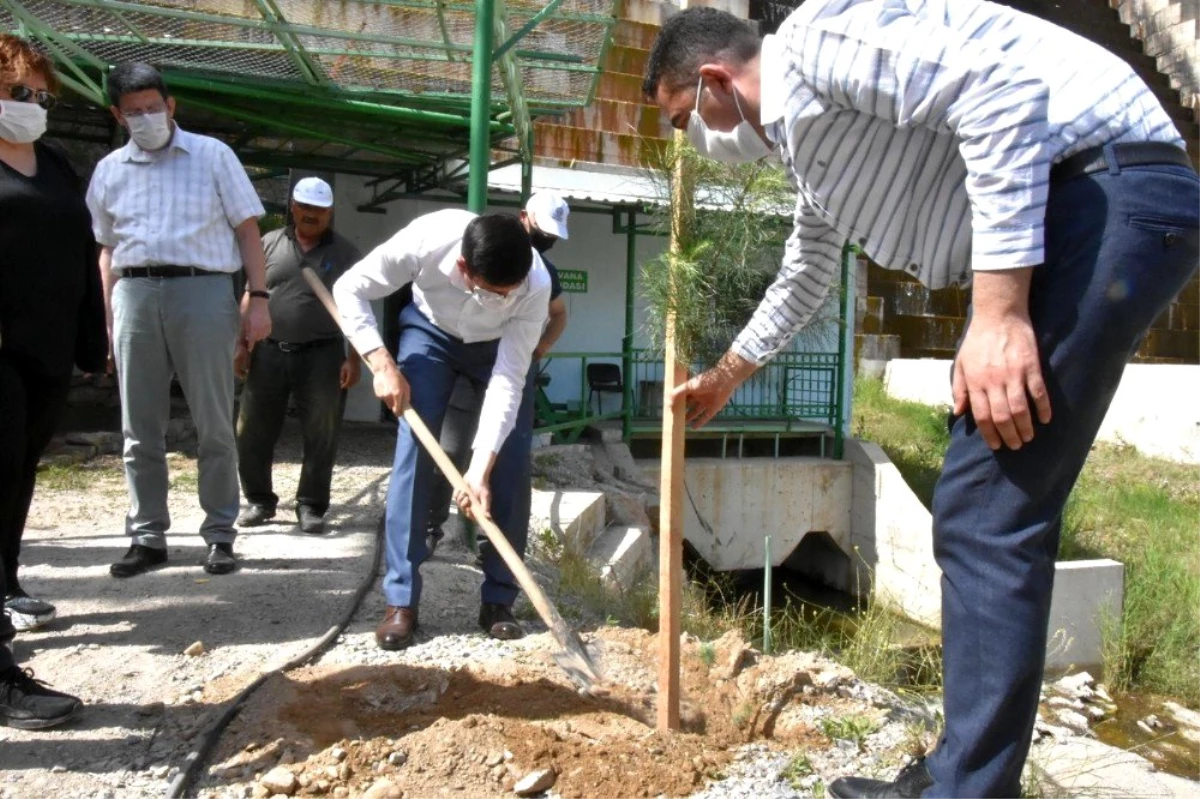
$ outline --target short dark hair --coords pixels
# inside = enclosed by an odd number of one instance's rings
[[[165,101],[170,96],[162,75],[151,65],[139,62],[128,62],[117,65],[107,76],[107,93],[112,106],[118,106],[121,98],[128,94],[149,90],[158,91]]]
[[[531,241],[528,234],[518,218],[509,214],[494,213],[481,215],[472,220],[466,227],[462,240],[461,253],[470,274],[483,279],[493,286],[503,287],[514,286],[520,283],[527,277],[532,265],[533,258]]]
[[[665,84],[672,91],[685,83],[695,83],[699,75],[699,67],[716,57],[741,63],[752,59],[761,50],[761,40],[753,24],[729,13],[708,7],[698,7],[687,9],[671,17],[662,28],[651,50],[642,87],[643,95],[652,100],[656,97],[661,82]]]

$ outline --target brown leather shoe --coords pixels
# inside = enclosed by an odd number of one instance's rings
[[[509,606],[496,603],[483,603],[480,610],[479,625],[490,637],[499,640],[514,640],[522,638],[525,633],[512,614]]]
[[[375,636],[378,645],[381,649],[394,651],[404,649],[412,643],[415,632],[418,628],[418,618],[416,609],[407,607],[388,606],[382,621],[377,628]]]

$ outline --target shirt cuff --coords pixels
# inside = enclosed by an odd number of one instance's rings
[[[356,352],[364,356],[368,353],[385,345],[380,334],[376,328],[370,327],[356,332],[348,338]]]
[[[1026,227],[1012,228],[991,228],[974,231],[972,241],[971,268],[976,271],[1006,270],[1040,265],[1044,260],[1044,228],[1040,225]]]
[[[730,348],[733,353],[757,366],[762,366],[774,355],[774,351],[770,349],[754,335],[744,330],[735,340]]]

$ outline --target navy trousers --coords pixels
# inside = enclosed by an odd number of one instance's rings
[[[1048,425],[1036,425],[1034,440],[1017,451],[988,449],[969,414],[951,420],[951,441],[933,500],[935,557],[943,573],[942,602],[945,731],[936,750],[926,762],[935,782],[924,797],[1018,797],[1021,773],[1029,749],[1043,675],[1049,611],[1063,510],[1128,362],[1150,326],[1197,269],[1200,191],[1196,174],[1183,166],[1116,167],[1110,152],[1110,171],[1051,184],[1046,220],[1046,259],[1034,276],[1028,301],[1054,417]]]
[[[395,458],[388,492],[385,523],[387,572],[382,586],[388,605],[417,608],[421,592],[420,564],[428,557],[425,536],[436,474],[436,466],[402,418],[399,424]],[[467,344],[434,326],[411,304],[401,312],[398,363],[412,389],[410,403],[435,436],[439,435],[454,383],[460,374],[482,384],[489,380],[497,354],[498,340]],[[519,556],[525,556],[531,496],[530,461],[533,404],[531,395],[525,391],[514,428],[501,447],[491,474],[491,515]],[[481,591],[481,602],[512,605],[519,590],[513,575],[493,548],[488,547],[484,559],[484,581]]]

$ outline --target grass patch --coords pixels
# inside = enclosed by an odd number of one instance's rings
[[[1128,446],[1101,444],[1094,446],[1064,513],[1060,560],[1109,557],[1126,564],[1125,599],[1122,618],[1110,620],[1106,636],[1105,680],[1118,691],[1143,691],[1171,697],[1193,708],[1200,707],[1200,618],[1200,537],[1196,534],[1200,513],[1200,471],[1198,467],[1147,457]],[[887,397],[881,381],[862,378],[855,380],[854,435],[877,443],[891,459],[922,502],[929,507],[949,439],[943,410]]]
[[[854,742],[860,750],[864,747],[866,738],[880,727],[878,723],[869,717],[858,715],[826,717],[820,720],[819,725],[822,732],[826,737],[832,740],[848,740]]]
[[[96,487],[101,482],[123,480],[121,460],[117,457],[98,457],[81,463],[67,464],[50,463],[40,466],[37,473],[35,491],[42,492],[88,491]]]
[[[802,789],[802,781],[813,774],[814,770],[806,754],[800,753],[793,756],[780,773],[782,778],[786,780],[793,790],[798,791]]]

